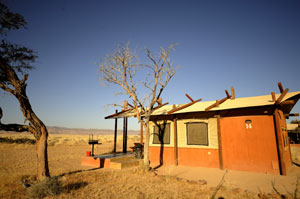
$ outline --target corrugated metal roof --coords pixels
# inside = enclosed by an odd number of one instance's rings
[[[241,108],[254,107],[273,105],[276,102],[273,102],[271,94],[268,95],[251,97],[237,98],[233,100],[232,99],[228,99],[217,107],[215,107],[209,110],[209,111],[213,111],[224,110]],[[217,101],[206,101],[204,102],[198,102],[188,107],[173,113],[172,114],[186,113],[193,112],[201,112],[205,111],[205,109]],[[167,105],[153,111],[152,115],[162,115],[167,114],[168,111],[172,110],[174,105]],[[110,118],[131,117],[135,116],[135,112],[136,111],[132,110],[127,112],[122,113],[117,116]],[[300,91],[296,92],[290,92],[285,95],[281,102],[288,100],[291,98],[297,96],[295,95],[300,95]],[[277,99],[280,95],[281,94],[275,94],[276,98]],[[183,105],[178,105],[177,103],[176,107],[179,107]]]

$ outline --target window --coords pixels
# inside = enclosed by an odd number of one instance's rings
[[[187,144],[190,145],[204,145],[208,146],[208,127],[207,123],[199,122],[197,123],[186,123],[187,140]]]
[[[170,124],[164,123],[162,124],[161,124],[154,126],[153,143],[154,144],[170,144]]]

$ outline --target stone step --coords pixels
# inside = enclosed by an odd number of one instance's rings
[[[122,160],[111,162],[110,163],[110,168],[115,169],[120,169],[132,167],[140,165],[139,164],[139,160],[137,159],[124,159],[126,160]]]

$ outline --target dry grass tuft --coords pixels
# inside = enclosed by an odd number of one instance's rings
[[[55,177],[51,177],[53,178],[48,178],[40,182],[39,182],[28,189],[27,196],[29,198],[33,198],[31,199],[38,198],[43,198],[47,196],[55,196],[62,192],[62,186],[60,181]]]

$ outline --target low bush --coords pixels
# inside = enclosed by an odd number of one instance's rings
[[[42,198],[48,196],[54,196],[59,194],[62,190],[62,185],[58,178],[54,177],[52,178],[48,178],[36,184],[29,188],[27,194],[28,198]]]

